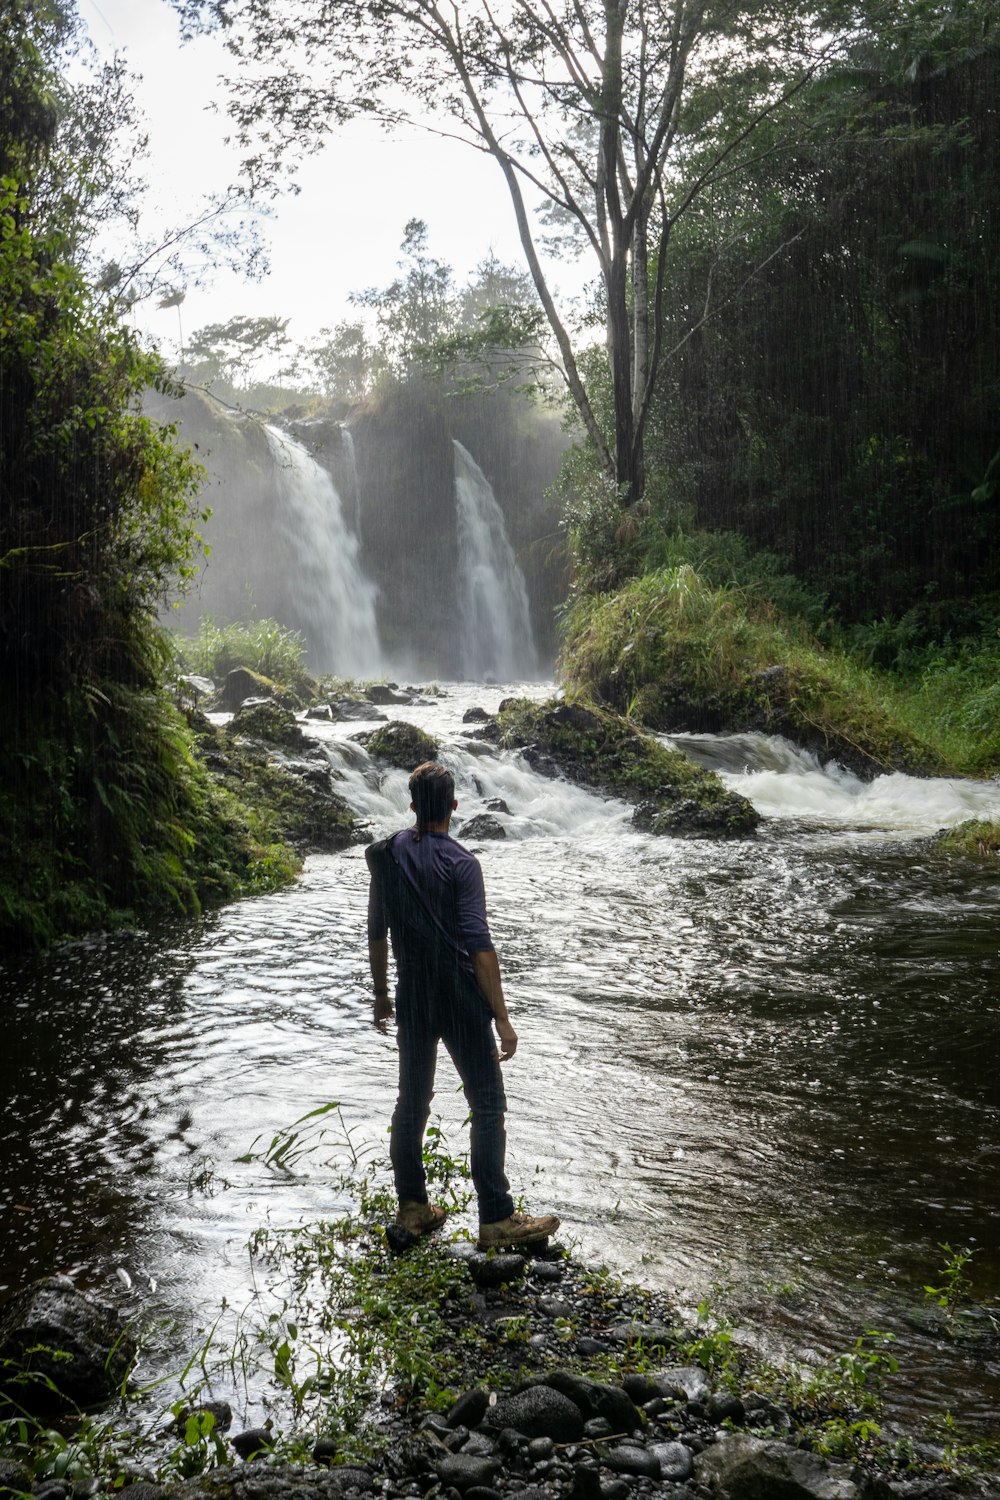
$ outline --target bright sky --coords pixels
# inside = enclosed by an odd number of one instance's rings
[[[201,326],[240,314],[289,317],[288,335],[298,344],[353,312],[346,299],[351,291],[387,284],[396,274],[404,223],[415,216],[428,224],[430,253],[454,266],[460,282],[491,249],[505,262],[523,264],[512,213],[498,166],[472,149],[416,132],[392,140],[370,125],[359,124],[333,137],[320,156],[304,159],[298,175],[300,194],[279,199],[265,228],[271,270],[259,283],[227,271],[213,272],[207,289],[188,288],[181,312],[185,337]],[[142,81],[136,91],[150,134],[149,176],[162,223],[184,222],[195,216],[204,196],[236,180],[239,167],[238,147],[223,144],[228,127],[220,78],[232,63],[215,37],[182,44],[175,12],[165,0],[77,0],[93,44],[103,56],[122,51]],[[135,320],[170,355],[176,352],[179,313],[147,303],[136,308]],[[580,274],[571,277],[578,291]]]

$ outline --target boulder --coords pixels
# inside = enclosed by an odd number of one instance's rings
[[[462,723],[484,723],[488,721],[491,716],[481,706],[472,706],[464,713]]]
[[[437,746],[433,739],[416,726],[402,721],[392,720],[380,728],[360,737],[371,755],[403,770],[412,771],[418,764],[437,759]]]
[[[662,1395],[669,1396],[681,1391],[687,1401],[701,1401],[709,1394],[710,1388],[709,1381],[705,1371],[699,1366],[688,1366],[674,1365],[661,1368],[649,1378]]]
[[[592,1381],[568,1371],[555,1371],[545,1376],[545,1383],[570,1398],[578,1408],[585,1421],[595,1418],[603,1418],[609,1425],[611,1433],[630,1433],[641,1426],[642,1419],[633,1401],[623,1389]]]
[[[291,711],[272,700],[266,700],[243,704],[235,713],[228,727],[229,734],[262,741],[268,744],[301,748],[305,743],[305,736]]]
[[[524,1256],[514,1253],[489,1254],[477,1252],[467,1258],[467,1266],[471,1278],[480,1288],[495,1288],[518,1279],[524,1274],[526,1260]]]
[[[886,1482],[864,1476],[856,1480],[850,1466],[830,1462],[813,1453],[783,1443],[766,1441],[740,1434],[722,1439],[694,1459],[694,1471],[697,1482],[720,1500],[887,1500],[890,1492]]]
[[[506,828],[490,813],[480,813],[461,824],[459,831],[462,840],[476,839],[487,840],[501,840],[507,837]]]
[[[560,1392],[546,1385],[537,1385],[512,1395],[501,1397],[487,1413],[485,1419],[487,1425],[498,1430],[511,1427],[528,1438],[548,1436],[558,1443],[578,1442],[583,1433],[583,1420],[576,1404]]]
[[[474,1487],[489,1486],[501,1467],[495,1458],[461,1454],[447,1454],[436,1461],[434,1467],[436,1474],[443,1485],[452,1486],[462,1494]]]
[[[265,676],[246,667],[236,667],[227,674],[220,693],[219,705],[222,710],[231,712],[237,709],[249,698],[264,699],[268,698],[290,700],[290,695],[281,686]]]
[[[691,1478],[694,1472],[694,1459],[690,1449],[683,1443],[674,1441],[650,1444],[649,1451],[656,1459],[659,1465],[659,1476],[664,1482],[682,1483]]]
[[[658,1481],[661,1476],[660,1463],[656,1456],[640,1444],[620,1444],[609,1449],[604,1453],[603,1460],[606,1467],[617,1473],[634,1475]]]
[[[385,684],[372,684],[365,691],[365,695],[370,702],[377,705],[408,704],[412,702],[411,697],[405,693],[401,694],[393,690],[392,686]]]
[[[110,1397],[123,1383],[136,1354],[135,1341],[112,1307],[76,1289],[67,1277],[54,1277],[39,1281],[16,1294],[0,1309],[0,1367],[4,1389],[16,1393],[17,1404],[31,1413],[49,1411],[71,1404],[85,1407]]]
[[[478,1387],[467,1391],[457,1399],[447,1413],[446,1420],[449,1427],[454,1428],[463,1425],[470,1427],[478,1425],[482,1420],[489,1405],[489,1394],[484,1388]]]

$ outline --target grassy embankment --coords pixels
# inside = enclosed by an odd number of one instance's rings
[[[719,732],[756,731],[777,734],[866,776],[897,770],[919,775],[987,776],[1000,769],[1000,688],[997,681],[1000,652],[990,647],[929,661],[909,679],[867,665],[848,649],[822,645],[804,622],[751,591],[707,583],[693,567],[683,564],[646,573],[611,593],[578,595],[565,614],[562,673],[569,694],[610,708],[662,731]],[[986,854],[1000,845],[995,824],[965,825],[948,837],[947,846]]]

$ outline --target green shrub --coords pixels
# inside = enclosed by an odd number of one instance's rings
[[[305,676],[304,662],[306,643],[302,633],[283,627],[275,618],[217,626],[212,616],[204,616],[200,623],[198,635],[193,638],[176,637],[176,648],[184,669],[221,683],[230,671],[240,667],[249,669],[280,684],[290,686],[300,682]]]

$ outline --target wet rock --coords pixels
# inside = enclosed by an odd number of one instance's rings
[[[383,706],[395,704],[411,704],[412,698],[407,694],[394,691],[392,686],[385,684],[373,684],[365,689],[365,695],[369,702]]]
[[[321,1467],[329,1467],[334,1463],[338,1450],[337,1441],[331,1436],[323,1436],[318,1438],[312,1449],[312,1456],[314,1463]]]
[[[622,1388],[594,1382],[569,1371],[555,1371],[545,1377],[546,1384],[566,1395],[576,1404],[585,1421],[594,1418],[603,1418],[610,1426],[610,1433],[632,1432],[641,1425],[641,1418],[632,1400]]]
[[[697,1366],[685,1366],[675,1365],[666,1367],[656,1372],[651,1378],[658,1391],[665,1396],[674,1396],[679,1390],[688,1401],[699,1401],[708,1396],[710,1389],[708,1378],[704,1370]]]
[[[450,1454],[439,1459],[434,1465],[434,1470],[442,1484],[452,1486],[462,1494],[474,1487],[488,1486],[500,1469],[499,1461],[494,1458],[460,1454]]]
[[[778,1434],[790,1431],[791,1421],[788,1411],[763,1394],[752,1390],[743,1393],[744,1417],[746,1425],[755,1428],[769,1428]]]
[[[445,1419],[449,1427],[467,1426],[471,1428],[477,1426],[483,1419],[489,1405],[489,1394],[484,1388],[472,1388],[458,1398],[449,1410]]]
[[[465,1492],[465,1500],[501,1500],[501,1496],[499,1491],[489,1486],[483,1485],[475,1485]]]
[[[228,727],[228,734],[262,741],[267,744],[299,748],[305,745],[305,735],[291,710],[274,701],[244,703],[235,713]]]
[[[812,1453],[781,1443],[764,1441],[741,1434],[724,1438],[695,1459],[694,1468],[696,1481],[722,1500],[757,1500],[761,1496],[774,1496],[784,1500],[881,1500],[890,1493],[885,1482],[866,1480],[856,1482],[849,1466],[829,1462]]]
[[[510,816],[511,814],[509,806],[503,798],[489,798],[485,803],[486,810],[493,813],[501,813]]]
[[[355,721],[374,721],[388,722],[387,716],[375,710],[368,700],[364,701],[352,698],[338,698],[332,705],[335,718],[340,720]]]
[[[539,1310],[547,1317],[555,1319],[561,1318],[567,1319],[572,1316],[573,1310],[571,1304],[561,1298],[546,1296],[540,1298],[538,1304]]]
[[[622,1386],[625,1391],[637,1405],[641,1405],[659,1395],[657,1389],[644,1375],[632,1373],[625,1376],[622,1382]]]
[[[644,1322],[636,1319],[616,1323],[610,1331],[609,1337],[616,1343],[627,1344],[641,1344],[648,1349],[668,1349],[672,1347],[674,1340],[673,1332],[666,1324],[658,1322]]]
[[[31,1473],[19,1463],[13,1460],[0,1457],[0,1500],[7,1500],[11,1495],[29,1492],[34,1481]]]
[[[548,1436],[558,1443],[578,1441],[583,1434],[583,1420],[576,1404],[560,1392],[546,1385],[532,1387],[513,1395],[501,1397],[487,1413],[485,1420],[489,1426],[501,1429],[510,1427],[529,1438]]]
[[[607,1345],[601,1340],[585,1335],[576,1340],[575,1350],[578,1355],[585,1358],[599,1356],[607,1352]]]
[[[713,1392],[705,1403],[708,1419],[719,1426],[727,1421],[737,1426],[743,1426],[746,1416],[744,1404],[738,1396],[722,1392]]]
[[[409,771],[413,770],[417,765],[437,758],[437,746],[433,739],[416,726],[402,721],[392,720],[385,725],[361,737],[371,755],[386,762],[395,767]]]
[[[488,1255],[482,1252],[477,1252],[467,1258],[468,1273],[479,1288],[495,1288],[523,1277],[527,1259],[520,1254],[506,1253]]]
[[[70,1403],[86,1407],[110,1396],[120,1387],[135,1356],[137,1346],[113,1307],[77,1290],[67,1277],[52,1277],[37,1282],[13,1296],[0,1309],[0,1387],[15,1392],[18,1406],[32,1414],[50,1411]]]
[[[481,813],[462,823],[459,830],[462,840],[474,839],[489,840],[498,840],[507,838],[506,828],[491,813]]]
[[[601,1500],[601,1483],[599,1473],[596,1467],[586,1466],[580,1464],[574,1467],[571,1495],[571,1500]]]
[[[418,1243],[419,1237],[403,1227],[392,1222],[385,1228],[386,1241],[391,1252],[395,1255],[400,1255],[405,1253]]]
[[[552,1458],[555,1448],[553,1440],[547,1436],[531,1439],[528,1446],[528,1455],[533,1463],[538,1463]]]
[[[583,1433],[585,1438],[593,1440],[601,1440],[612,1436],[614,1432],[612,1425],[606,1418],[598,1416],[587,1419],[584,1424]]]
[[[691,1478],[694,1472],[694,1460],[691,1450],[681,1442],[650,1443],[648,1452],[656,1458],[659,1466],[659,1477],[666,1482],[682,1483]]]
[[[269,1425],[247,1429],[230,1438],[231,1445],[244,1461],[250,1461],[271,1450],[275,1440]]]
[[[228,673],[222,686],[219,699],[219,706],[224,711],[235,712],[249,699],[285,699],[288,703],[291,697],[274,681],[248,668],[238,667]]]
[[[601,1494],[602,1500],[627,1500],[631,1493],[629,1484],[624,1479],[616,1479],[601,1485]]]
[[[195,674],[182,674],[178,677],[177,684],[180,693],[189,701],[195,705],[203,700],[212,698],[216,690],[215,683],[209,678]]]
[[[310,720],[323,721],[331,722],[334,717],[333,709],[329,703],[322,703],[310,706],[306,711],[306,718]]]
[[[386,1470],[392,1480],[400,1481],[433,1472],[430,1449],[426,1440],[411,1435],[390,1446],[386,1453],[384,1461]]]
[[[608,1449],[603,1456],[603,1464],[616,1473],[631,1474],[650,1479],[659,1480],[661,1476],[659,1459],[645,1447],[638,1444],[620,1444]]]
[[[563,1268],[561,1262],[535,1261],[532,1266],[532,1274],[537,1280],[545,1282],[557,1282],[563,1278]]]
[[[486,710],[479,706],[471,706],[463,715],[462,723],[486,723],[491,717]]]
[[[233,1417],[232,1408],[226,1400],[214,1401],[210,1400],[196,1405],[183,1407],[177,1415],[172,1424],[174,1431],[183,1432],[189,1419],[193,1417],[199,1417],[203,1414],[209,1415],[214,1419],[215,1431],[222,1433],[227,1432],[232,1423]]]

